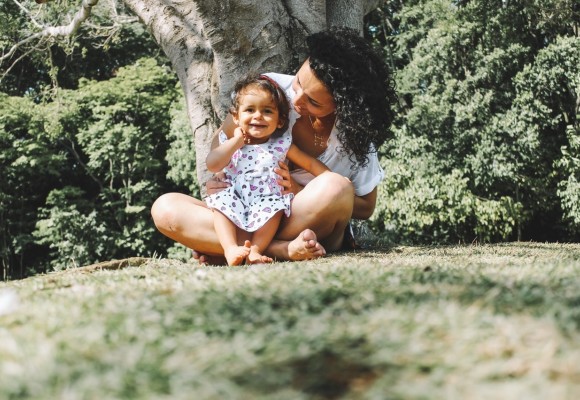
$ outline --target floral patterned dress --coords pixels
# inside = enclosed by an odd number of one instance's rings
[[[284,161],[292,141],[291,133],[287,131],[283,134],[275,138],[271,137],[267,142],[260,144],[246,144],[234,153],[229,163],[224,169],[229,187],[206,198],[206,202],[208,206],[221,212],[240,228],[249,232],[253,232],[260,228],[278,211],[284,210],[286,216],[290,216],[290,206],[293,194],[282,195],[280,185],[275,181],[278,177],[274,170],[278,165],[278,161]],[[219,135],[220,144],[228,139],[223,130]]]

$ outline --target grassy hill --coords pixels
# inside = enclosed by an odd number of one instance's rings
[[[232,268],[204,267],[172,260],[131,260],[54,273],[0,284],[0,399],[486,399],[580,399],[580,244],[515,243],[498,245],[439,247],[397,247],[382,251],[339,254],[315,261]]]

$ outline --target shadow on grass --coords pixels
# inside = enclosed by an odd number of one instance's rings
[[[325,350],[305,358],[289,360],[286,364],[273,365],[233,378],[236,383],[259,393],[266,394],[278,390],[282,387],[291,387],[300,392],[315,396],[315,398],[332,400],[341,398],[348,394],[364,393],[383,372],[374,370],[368,366],[342,357],[327,350]]]

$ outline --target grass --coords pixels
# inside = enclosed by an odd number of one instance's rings
[[[315,261],[232,268],[202,267],[167,259],[130,262],[115,270],[113,264],[49,274],[0,284],[0,399],[464,399],[577,399],[580,395],[580,244],[515,243],[498,245],[439,247],[397,247],[383,251],[340,254]]]

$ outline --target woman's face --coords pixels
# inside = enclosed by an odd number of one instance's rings
[[[336,108],[333,97],[329,91],[320,80],[316,77],[309,64],[309,60],[306,60],[297,73],[292,83],[292,87],[296,94],[292,103],[298,114],[305,116],[324,117],[335,112]]]

